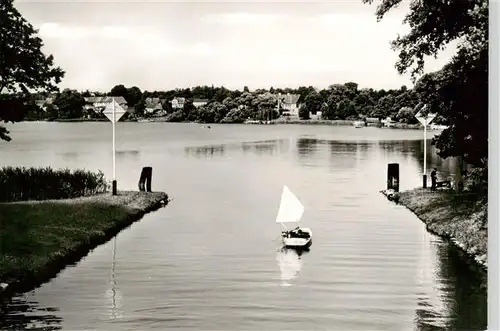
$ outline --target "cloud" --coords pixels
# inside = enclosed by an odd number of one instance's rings
[[[395,35],[398,33],[402,34],[408,32],[409,30],[407,25],[403,25],[402,19],[399,17],[384,17],[384,19],[378,22],[373,14],[365,13],[367,14],[356,14],[356,15],[345,13],[328,13],[315,16],[310,18],[310,23],[315,23],[327,28],[346,28],[350,26],[352,30],[365,33],[370,33],[374,36],[376,36],[376,32],[391,33]]]
[[[58,42],[63,44],[72,43],[77,43],[81,46],[88,46],[88,50],[97,49],[105,49],[105,53],[114,54],[122,52],[129,56],[193,56],[197,57],[204,56],[213,56],[217,52],[211,46],[204,42],[197,42],[189,44],[174,43],[164,31],[159,27],[137,26],[120,26],[116,25],[110,26],[89,26],[67,25],[55,23],[43,23],[39,30],[39,34],[44,40],[49,39],[50,43]]]
[[[260,14],[240,12],[236,12],[230,13],[209,14],[201,18],[202,22],[212,24],[235,25],[266,25],[276,23],[281,20],[287,18],[287,15],[281,14]]]
[[[122,26],[102,26],[98,27],[90,26],[78,26],[64,25],[52,22],[48,22],[41,25],[39,29],[39,34],[44,38],[71,39],[71,40],[97,37],[114,39],[118,38],[122,39],[131,37],[132,33],[129,28]]]

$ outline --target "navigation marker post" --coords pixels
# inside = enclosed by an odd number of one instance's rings
[[[116,159],[115,136],[115,125],[126,112],[126,110],[124,109],[116,102],[114,96],[111,102],[107,104],[106,108],[104,109],[103,113],[112,123],[112,149],[113,171],[112,195],[117,195],[116,167]]]
[[[423,181],[423,188],[427,188],[427,169],[426,165],[427,159],[427,127],[432,121],[436,116],[436,114],[429,113],[426,111],[428,107],[429,106],[425,105],[422,108],[415,116],[418,120],[424,127],[424,148]]]

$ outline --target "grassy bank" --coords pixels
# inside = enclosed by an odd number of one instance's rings
[[[119,192],[118,197],[105,193],[72,199],[33,201],[21,201],[0,203],[0,283],[9,284],[0,296],[9,296],[16,292],[24,292],[32,289],[53,277],[68,264],[76,262],[84,256],[92,249],[110,239],[123,229],[141,218],[145,213],[155,210],[168,203],[168,196],[162,192]]]
[[[426,227],[429,232],[450,240],[483,267],[487,268],[487,205],[479,200],[477,195],[470,193],[457,193],[450,191],[431,191],[427,189],[418,188],[413,190],[405,191],[399,193],[399,202],[410,210],[426,224]]]

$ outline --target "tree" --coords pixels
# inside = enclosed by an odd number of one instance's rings
[[[413,108],[407,107],[402,107],[397,114],[396,117],[397,121],[402,123],[411,124],[415,123],[418,121],[415,116],[415,112]]]
[[[307,95],[304,99],[304,104],[308,111],[314,115],[316,115],[318,111],[321,111],[324,102],[319,92],[314,91],[307,94]]]
[[[298,115],[300,119],[306,120],[310,119],[310,113],[308,109],[305,105],[306,104],[302,104],[299,108]]]
[[[114,86],[111,90],[108,96],[113,96],[118,97],[120,96],[125,98],[127,101],[128,93],[127,88],[122,84],[121,84]]]
[[[82,109],[85,104],[85,100],[83,96],[79,92],[75,90],[65,89],[62,93],[58,94],[56,98],[53,103],[57,108],[58,114],[58,118],[65,119],[73,119],[82,117]]]
[[[399,59],[395,65],[399,73],[410,72],[414,81],[422,75],[426,56],[437,56],[439,51],[453,41],[459,41],[456,55],[438,72],[422,76],[416,85],[420,100],[429,103],[430,107],[448,120],[450,126],[434,139],[439,155],[444,158],[452,156],[461,156],[469,163],[478,167],[486,167],[488,152],[488,110],[487,106],[488,76],[488,0],[448,1],[413,0],[410,6],[410,11],[403,21],[412,28],[406,36],[399,36],[392,43],[392,49],[399,51]],[[381,20],[387,12],[398,5],[403,0],[382,0],[376,11],[377,20]],[[374,0],[363,0],[364,3],[372,3]]]
[[[64,71],[54,65],[54,59],[52,55],[47,56],[42,52],[43,42],[37,35],[38,31],[24,18],[14,6],[13,0],[1,0],[0,5],[0,95],[5,91],[10,94],[4,94],[0,99],[0,120],[7,122],[22,121],[25,110],[24,104],[27,94],[31,91],[56,91],[57,87],[64,75]],[[0,126],[0,139],[10,141],[9,132],[4,127]]]
[[[128,88],[126,90],[125,97],[128,106],[133,107],[142,99],[143,95],[141,91],[137,86],[132,86],[134,87]]]

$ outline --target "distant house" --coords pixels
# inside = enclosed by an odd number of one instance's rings
[[[184,107],[185,102],[185,98],[183,97],[177,97],[172,100],[171,103],[173,109],[183,109]]]
[[[197,108],[198,108],[208,103],[208,99],[199,99],[195,98],[194,100],[193,98],[193,105]]]
[[[301,95],[297,94],[293,94],[287,93],[286,95],[282,95],[281,98],[281,107],[283,110],[283,115],[298,117],[298,112],[299,108],[298,101]]]
[[[127,110],[128,108],[127,103],[124,97],[120,96],[116,97],[104,96],[94,96],[90,97],[84,97],[85,103],[86,103],[83,108],[86,117],[92,117],[92,113],[102,113],[108,104],[112,102],[113,98],[123,109]]]
[[[321,111],[317,111],[314,115],[311,111],[310,114],[310,118],[313,119],[320,120],[322,116],[322,112]]]
[[[145,101],[145,113],[148,114],[160,114],[162,117],[161,113],[163,113],[163,105],[165,101],[164,99],[156,98],[146,98]]]
[[[106,105],[112,102],[113,98],[119,105],[125,109],[126,109],[127,103],[127,102],[124,97],[120,96],[116,97],[106,96],[95,96],[91,97],[86,97],[84,98],[86,103],[95,107],[106,107]]]
[[[49,105],[53,105],[53,103],[55,99],[55,97],[46,97],[48,98],[35,100],[35,104],[39,107],[44,111],[46,112],[48,108]],[[55,105],[53,106],[56,108],[57,108]]]
[[[396,122],[391,119],[391,117],[387,117],[387,118],[381,121],[382,125],[385,127],[393,127]]]
[[[373,118],[367,117],[365,120],[366,126],[381,126],[382,123],[379,118]]]

